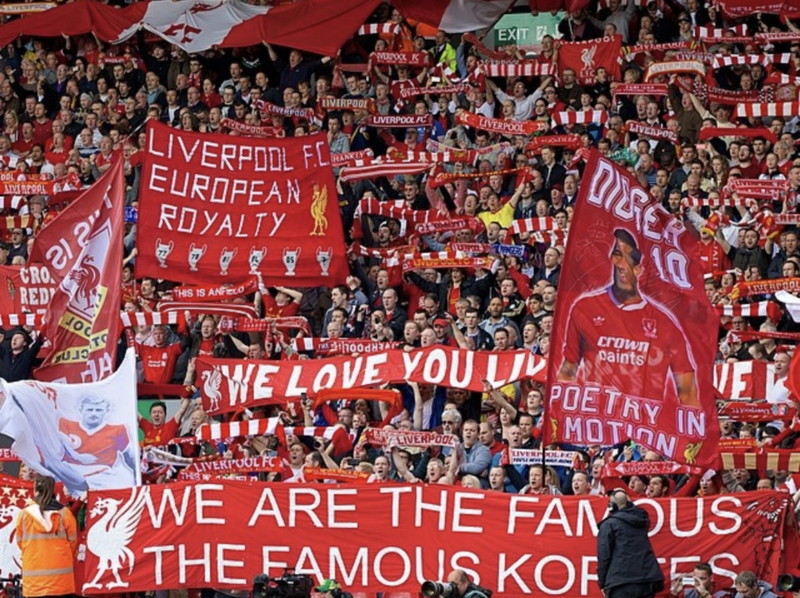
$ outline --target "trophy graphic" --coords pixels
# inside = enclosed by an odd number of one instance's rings
[[[205,254],[207,250],[207,245],[197,246],[193,243],[189,246],[188,260],[190,271],[196,272],[198,271],[197,266],[200,260]]]
[[[286,268],[285,276],[295,276],[295,270],[297,265],[297,261],[301,252],[301,248],[298,247],[294,250],[290,250],[284,247],[282,258],[284,264]]]

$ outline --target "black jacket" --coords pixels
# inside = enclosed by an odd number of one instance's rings
[[[607,591],[611,588],[625,584],[663,584],[664,578],[648,539],[649,519],[647,512],[629,502],[628,507],[610,513],[599,525],[598,542],[598,583],[603,590]]]
[[[43,341],[43,337],[41,336],[20,353],[16,355],[12,353],[9,342],[4,342],[0,347],[0,378],[4,379],[8,382],[14,382],[24,380],[31,378],[31,372],[33,365]]]

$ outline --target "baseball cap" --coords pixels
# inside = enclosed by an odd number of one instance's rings
[[[434,327],[435,326],[447,327],[450,325],[450,321],[445,318],[435,318],[433,322]]]
[[[336,580],[332,579],[325,579],[321,585],[315,588],[315,591],[320,592],[329,592],[336,589],[340,589],[341,587]]]

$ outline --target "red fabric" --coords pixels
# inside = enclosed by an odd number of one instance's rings
[[[37,379],[49,381],[64,378],[71,383],[97,381],[114,371],[117,342],[121,328],[119,313],[121,289],[122,245],[119,241],[123,237],[125,183],[121,161],[117,161],[96,183],[56,217],[53,222],[42,230],[35,239],[28,263],[28,269],[49,270],[52,283],[49,287],[51,299],[46,305],[47,323],[44,332],[54,347],[35,373]],[[43,285],[37,285],[31,276],[30,288],[40,294]],[[93,221],[88,220],[90,215],[97,215]]]
[[[800,400],[800,350],[795,350],[790,363],[788,372],[788,376],[785,383],[786,387],[789,389],[791,394],[796,400]]]
[[[137,240],[137,276],[164,277],[165,268],[184,283],[208,285],[239,281],[258,271],[267,285],[315,286],[343,282],[348,272],[343,233],[327,143],[323,134],[281,139],[242,138],[177,131],[165,125],[151,121],[148,127],[148,144],[142,176],[142,189]],[[177,159],[186,171],[176,171],[173,167]],[[214,201],[214,196],[227,198],[224,202]]]
[[[558,54],[558,69],[560,74],[567,68],[574,69],[579,85],[593,85],[595,81],[595,74],[598,68],[606,68],[610,81],[620,81],[621,75],[618,60],[620,54],[622,38],[620,34],[610,38],[606,37],[594,40],[575,42],[562,42],[559,47]]]
[[[586,242],[568,245],[560,281],[549,365],[549,413],[553,443],[614,445],[629,438],[664,455],[669,460],[700,467],[713,467],[716,460],[715,447],[718,433],[712,373],[718,318],[705,296],[701,265],[695,260],[696,242],[625,170],[593,151],[588,159],[569,235]]]
[[[355,357],[334,357],[325,359],[285,362],[198,358],[196,363],[198,380],[203,380],[204,372],[209,371],[209,383],[203,385],[201,392],[206,411],[213,415],[252,405],[285,404],[287,399],[297,398],[305,393],[315,397],[322,389],[359,388],[376,386],[389,382],[411,381],[449,386],[477,391],[483,390],[485,377],[497,388],[526,377],[543,381],[544,359],[527,351],[508,351],[499,353],[440,347],[433,347],[408,353],[402,350],[392,350]],[[211,401],[210,392],[219,400]],[[211,383],[217,377],[218,385]]]
[[[90,492],[87,510],[86,570],[91,577],[101,570],[102,538],[119,528],[109,526],[108,504],[119,504],[119,525],[130,525],[127,547],[135,556],[129,568],[119,572],[131,592],[185,587],[239,588],[258,573],[279,577],[288,563],[313,562],[315,571],[348,571],[347,590],[354,592],[377,592],[391,580],[393,591],[418,593],[420,579],[440,578],[437,555],[456,558],[456,551],[481,584],[505,596],[557,595],[572,598],[596,595],[596,524],[606,515],[606,497],[547,497],[521,501],[509,494],[434,485],[401,486],[386,484],[342,487],[334,484],[263,484],[223,481],[213,484],[174,483],[140,488]],[[773,579],[776,573],[787,570],[785,559],[794,557],[781,548],[785,537],[792,533],[789,496],[779,492],[751,492],[746,500],[718,497],[640,500],[653,528],[651,542],[667,579],[681,566],[708,555],[717,555],[716,587],[730,587],[737,571],[748,569],[761,579]],[[89,589],[87,594],[106,594],[105,584],[114,580],[110,567],[98,578],[102,588]],[[446,518],[419,506],[430,504],[452,506]],[[533,555],[529,546],[533,534],[548,550]],[[145,508],[126,510],[145,492],[149,493]],[[339,526],[347,533],[329,533],[323,546],[319,536]],[[386,549],[386,534],[391,534],[392,544]]]
[[[250,19],[232,28],[218,45],[222,47],[240,47],[260,45],[262,41],[324,55],[334,55],[376,8],[380,0],[342,0],[335,2],[324,0],[305,0],[290,5],[275,7],[265,14]],[[93,32],[101,41],[115,41],[125,31],[137,28],[143,21],[150,2],[137,2],[124,9],[120,10],[96,0],[80,0],[39,13],[30,14],[0,27],[0,37],[3,47],[20,35],[36,35],[42,37],[55,37],[65,34],[73,36]],[[161,36],[173,43],[188,43],[192,42],[191,31],[173,27],[160,32]]]

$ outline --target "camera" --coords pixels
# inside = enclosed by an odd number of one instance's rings
[[[429,598],[439,597],[446,598],[456,598],[458,595],[457,589],[454,583],[450,582],[430,581],[424,581],[421,587],[421,593]]]
[[[779,576],[777,585],[779,590],[782,592],[796,592],[800,591],[800,577],[789,574],[784,574]]]
[[[264,574],[257,575],[253,581],[253,586],[252,590],[254,598],[310,598],[313,582],[311,576],[294,574],[292,569],[287,569],[281,577],[271,578]]]

